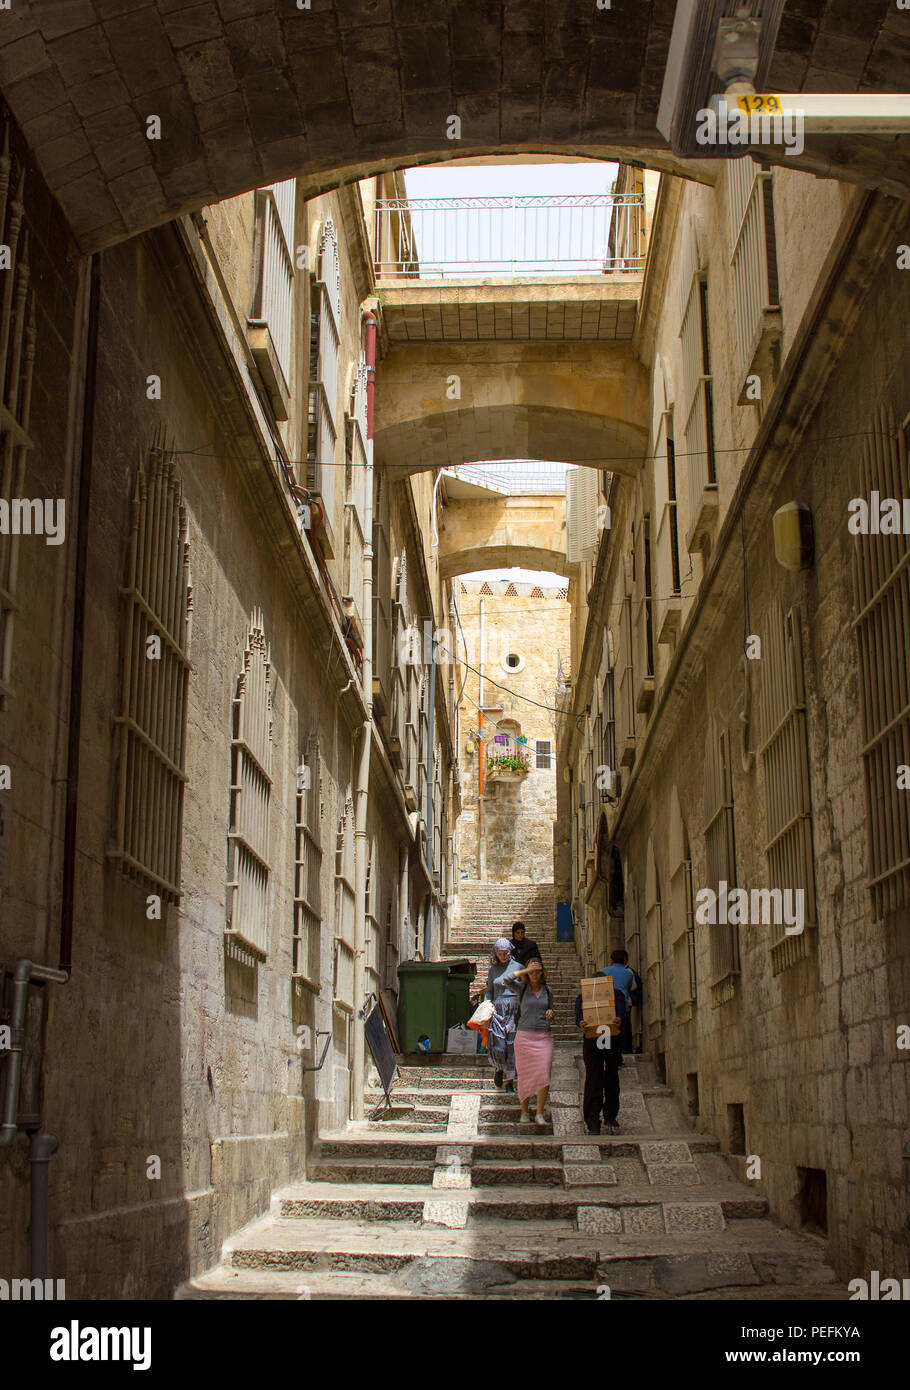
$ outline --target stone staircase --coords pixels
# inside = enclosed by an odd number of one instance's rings
[[[511,937],[512,923],[519,919],[525,923],[527,936],[537,942],[542,955],[548,983],[553,991],[555,1020],[553,1030],[556,1041],[572,1041],[578,1036],[574,1023],[574,1003],[579,988],[580,968],[574,944],[557,942],[555,892],[554,884],[521,885],[465,881],[460,884],[457,916],[443,948],[443,957],[466,957],[475,963],[477,971],[475,989],[483,992],[493,941],[501,936]]]
[[[579,1106],[582,1074],[578,1041],[556,1046],[548,1129],[520,1125],[518,1099],[495,1089],[486,1057],[450,1057],[442,1066],[403,1059],[389,1112],[325,1137],[316,1143],[305,1178],[274,1194],[270,1212],[225,1243],[221,1265],[178,1289],[177,1298],[356,1299],[458,1298],[533,1299],[843,1299],[848,1295],[825,1262],[823,1242],[787,1231],[767,1218],[765,1198],[734,1177],[713,1137],[694,1132],[667,1087],[656,1082],[650,1061],[627,1057],[622,1076],[621,1135],[593,1138],[584,1132]]]

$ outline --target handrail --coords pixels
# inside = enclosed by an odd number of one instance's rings
[[[394,198],[377,200],[375,212],[376,274],[406,281],[452,275],[510,276],[515,274],[572,276],[644,270],[644,195],[602,193],[426,198]]]

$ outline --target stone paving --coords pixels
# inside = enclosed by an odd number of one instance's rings
[[[618,1136],[587,1136],[580,1118],[581,1050],[576,1042],[556,1045],[553,1093],[561,1098],[545,1130],[519,1125],[517,1098],[496,1090],[486,1057],[450,1057],[444,1065],[402,1065],[394,1093],[396,1121],[372,1118],[320,1140],[311,1158],[306,1179],[275,1194],[270,1214],[252,1223],[226,1244],[218,1267],[182,1286],[178,1298],[397,1298],[596,1299],[609,1287],[613,1298],[845,1299],[847,1294],[825,1261],[823,1243],[781,1228],[768,1218],[765,1198],[732,1175],[713,1136],[695,1133],[645,1058],[625,1057]],[[404,1113],[420,1116],[427,1096],[446,1114],[445,1125],[399,1118]]]

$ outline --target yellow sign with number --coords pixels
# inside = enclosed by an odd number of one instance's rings
[[[782,113],[783,109],[779,97],[773,94],[747,94],[736,97],[736,103],[739,109],[747,113],[755,112],[766,113]]]

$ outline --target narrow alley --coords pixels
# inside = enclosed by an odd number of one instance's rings
[[[869,1376],[885,1351],[878,1304],[910,1300],[910,137],[910,7],[888,0],[0,0],[0,1299],[18,1303],[39,1361],[130,1360],[103,1340],[154,1331],[158,1372],[201,1372],[261,1375],[262,1311],[282,1302],[623,1301],[633,1350],[615,1373],[664,1372],[686,1348],[710,1374],[740,1360],[852,1361]],[[842,1322],[859,1346],[824,1345],[834,1302]],[[660,1333],[634,1305],[661,1303]]]
[[[325,1135],[314,1148],[306,1178],[275,1193],[270,1212],[228,1242],[221,1265],[184,1286],[178,1297],[354,1299],[437,1298],[575,1299],[845,1299],[819,1239],[789,1232],[769,1218],[767,1201],[734,1177],[713,1135],[695,1132],[669,1087],[657,1081],[652,1061],[630,1053],[623,1059],[620,1137],[590,1139],[580,1117],[579,1047],[571,1011],[581,967],[573,946],[555,941],[553,889],[490,884],[464,885],[462,917],[446,944],[447,955],[485,956],[488,936],[521,916],[548,961],[557,1019],[549,1123],[541,1134],[518,1124],[518,1099],[495,1088],[487,1056],[402,1058],[392,1109],[383,1113],[381,1088],[368,1095],[380,1116]]]

